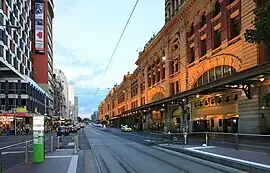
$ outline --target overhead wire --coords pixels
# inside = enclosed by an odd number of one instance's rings
[[[109,60],[105,70],[101,78],[102,81],[105,75],[108,70],[110,64],[113,58],[120,43],[124,34],[131,19],[139,1],[140,0],[136,0],[136,1],[135,5],[134,5],[132,10],[127,21],[121,34],[115,47]],[[97,89],[91,102],[91,105],[93,105],[93,103],[100,89],[101,88],[97,88]]]

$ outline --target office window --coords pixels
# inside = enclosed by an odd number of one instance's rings
[[[214,31],[214,37],[215,35],[214,40],[214,48],[218,48],[221,44],[221,34],[220,29]]]
[[[206,39],[202,40],[201,41],[201,56],[204,56],[206,53],[207,52],[206,47]]]
[[[203,27],[206,23],[206,17],[204,12],[203,15],[201,17],[201,27]]]

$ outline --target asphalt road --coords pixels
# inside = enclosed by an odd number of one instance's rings
[[[141,144],[145,144],[144,138],[136,134],[128,134],[120,132],[105,132],[100,129],[93,127],[87,127],[85,130],[85,134],[88,139],[92,150],[98,163],[99,173],[148,173],[152,172],[161,173],[167,172],[174,173],[198,173],[206,172],[209,173],[234,172],[241,172],[236,170],[220,165],[183,155],[179,153],[173,153],[170,151],[161,150],[161,149],[155,146],[147,146]],[[127,139],[129,136],[132,141]],[[114,134],[118,134],[117,136]]]

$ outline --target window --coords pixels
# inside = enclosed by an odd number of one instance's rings
[[[174,88],[174,83],[170,83],[170,96],[173,96],[175,93],[175,88],[174,90],[175,86]]]
[[[215,81],[215,69],[214,68],[210,70],[209,73],[209,81],[210,83],[214,81]]]
[[[218,15],[219,14],[221,10],[220,6],[220,2],[218,1],[217,0],[214,8],[214,12],[213,13],[214,17]]]
[[[215,71],[216,70],[215,74],[216,72],[216,80],[218,80],[222,78],[222,66],[218,66],[220,67],[216,67]]]
[[[201,41],[201,56],[204,56],[206,53],[207,52],[206,47],[206,39],[202,40]]]
[[[240,17],[238,16],[232,19],[231,20],[230,35],[230,39],[232,39],[236,37],[240,34]]]
[[[232,74],[236,72],[236,71],[233,67],[227,66],[218,66],[216,67],[211,69],[203,74],[197,81],[195,85],[195,87],[197,87],[208,84],[208,83],[213,82],[217,80],[221,79]]]
[[[163,65],[162,67],[161,70],[162,68],[161,77],[163,79],[165,79],[165,72],[166,74],[165,67]]]
[[[176,90],[176,94],[179,93],[179,82],[177,80],[175,84]]]
[[[4,17],[3,14],[0,14],[0,25],[4,25],[3,24]],[[1,0],[0,1],[1,3]]]
[[[219,29],[214,31],[214,37],[215,35],[214,40],[214,48],[218,48],[221,44],[221,33]]]
[[[206,18],[205,13],[204,13],[201,18],[201,27],[203,27],[206,23]]]
[[[174,72],[174,62],[172,61],[170,61],[170,74],[173,74]]]
[[[175,63],[175,72],[178,72],[179,71],[179,65],[178,62]],[[178,60],[177,60],[178,61]]]
[[[189,62],[190,63],[194,62],[195,58],[195,53],[194,48],[188,48],[190,49]]]
[[[189,34],[189,38],[190,37],[194,34],[194,23],[192,23]]]
[[[3,57],[4,55],[4,48],[1,44],[0,46],[0,57]]]

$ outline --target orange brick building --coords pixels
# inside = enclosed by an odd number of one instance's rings
[[[253,27],[251,22],[254,17],[253,13],[256,3],[251,0],[225,0],[221,1],[211,0],[165,0],[165,25],[157,35],[150,39],[136,61],[137,69],[131,74],[125,75],[121,84],[113,88],[99,107],[99,120],[108,122],[112,125],[129,124],[139,130],[146,129],[151,129],[155,131],[210,131],[252,133],[266,133],[270,131],[270,84],[269,75],[270,69],[269,56],[264,45],[260,44],[250,44],[245,41],[243,36],[246,30]]]

